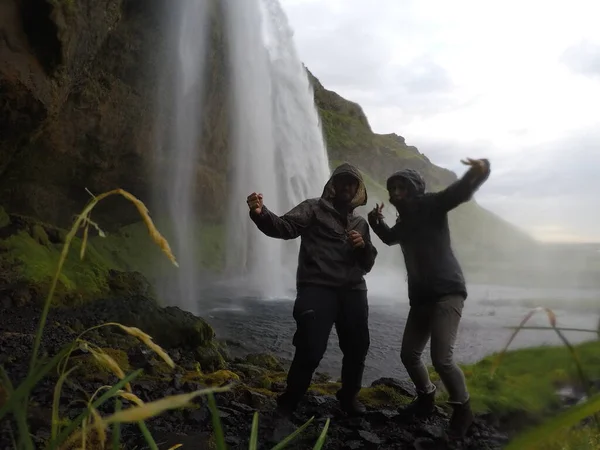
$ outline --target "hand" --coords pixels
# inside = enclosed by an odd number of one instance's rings
[[[351,230],[348,234],[349,239],[354,249],[355,248],[362,248],[366,245],[361,234],[355,230]]]
[[[490,165],[489,160],[485,159],[476,159],[468,158],[465,160],[461,160],[462,163],[469,166],[474,169],[475,173],[478,175],[482,175],[486,174],[489,170]]]
[[[378,223],[385,218],[384,217],[382,213],[383,206],[384,208],[384,204],[383,201],[381,205],[380,205],[376,203],[376,204],[375,208],[368,213],[368,217],[369,221],[373,223],[373,222]]]
[[[249,209],[253,212],[258,215],[262,212],[263,204],[263,195],[259,193],[254,192],[247,197],[247,202]]]

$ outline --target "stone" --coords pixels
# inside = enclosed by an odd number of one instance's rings
[[[371,444],[379,445],[383,443],[383,440],[378,437],[375,433],[368,431],[364,430],[360,430],[358,433],[361,438],[362,439],[367,442]]]
[[[414,388],[410,382],[406,381],[388,377],[383,377],[385,378],[380,378],[372,382],[371,387],[381,386],[385,386],[390,387],[398,391],[402,395],[408,397],[414,397],[416,394]]]

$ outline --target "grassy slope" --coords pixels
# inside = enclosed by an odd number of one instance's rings
[[[80,259],[81,239],[75,237],[60,276],[57,294],[57,303],[76,304],[87,300],[105,296],[111,288],[110,279],[110,271],[139,271],[152,283],[161,275],[170,275],[176,269],[152,241],[143,222],[123,227],[115,233],[107,233],[105,239],[97,236],[95,231],[91,231],[84,260]],[[66,231],[54,227],[23,216],[13,216],[0,222],[0,286],[26,286],[41,294],[46,292],[56,268],[63,246]],[[196,247],[202,266],[209,269],[218,269],[222,263],[222,226],[207,226],[202,227]],[[158,224],[159,230],[169,237],[170,233]]]

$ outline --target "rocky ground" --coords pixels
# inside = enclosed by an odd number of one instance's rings
[[[447,411],[441,406],[430,420],[419,421],[404,417],[398,411],[411,398],[410,386],[399,380],[382,379],[363,389],[360,397],[368,406],[368,413],[362,418],[347,417],[339,409],[334,395],[338,385],[319,373],[305,401],[290,423],[274,415],[276,394],[285,388],[285,366],[273,356],[253,354],[233,359],[225,346],[214,339],[211,327],[203,320],[176,308],[161,308],[143,296],[98,302],[75,308],[53,309],[49,315],[41,354],[53,355],[89,327],[114,320],[147,331],[173,358],[177,368],[172,370],[136,339],[110,326],[86,333],[83,338],[112,356],[127,373],[142,367],[144,373],[132,383],[133,392],[144,401],[156,400],[165,396],[188,392],[204,387],[236,383],[232,390],[215,395],[226,440],[230,449],[247,448],[254,411],[259,411],[259,448],[272,448],[274,444],[314,415],[314,420],[290,448],[309,449],[313,447],[327,419],[331,420],[324,449],[361,449],[448,448],[485,450],[502,448],[507,439],[499,430],[493,417],[478,417],[468,437],[462,442],[446,443],[443,432],[448,420]],[[13,307],[14,298],[5,295],[0,301],[0,361],[15,385],[25,377],[40,311],[30,306]],[[177,444],[183,444],[183,448],[206,449],[215,448],[211,416],[205,399],[198,399],[193,408],[170,411],[146,422],[161,450]],[[77,416],[86,406],[76,400],[86,400],[99,386],[117,383],[117,378],[100,366],[83,350],[74,350],[69,365],[81,364],[63,388],[60,404],[60,417],[66,421]],[[52,400],[57,377],[55,370],[37,386],[31,397],[30,427],[40,448],[49,437]],[[147,448],[137,425],[127,425],[120,431],[125,448]],[[0,448],[10,448],[9,422],[2,424]],[[110,414],[115,406],[110,401],[100,408],[100,414]],[[0,405],[4,396],[0,387]],[[123,408],[131,406],[125,400]]]

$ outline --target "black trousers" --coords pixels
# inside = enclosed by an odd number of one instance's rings
[[[360,391],[366,358],[370,343],[368,323],[368,310],[367,291],[329,288],[315,285],[306,285],[298,288],[293,314],[297,327],[293,340],[296,350],[287,378],[287,391],[280,397],[279,402],[291,407],[295,407],[307,391],[313,375],[326,351],[329,337],[334,323],[338,335],[340,348],[343,354],[342,369],[342,387],[338,395],[347,398],[353,397]]]

